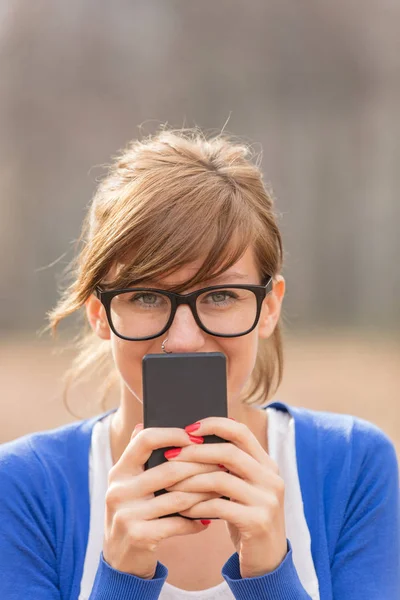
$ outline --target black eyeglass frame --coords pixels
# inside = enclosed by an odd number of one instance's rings
[[[120,338],[129,341],[144,341],[157,338],[161,336],[169,329],[173,322],[177,308],[181,305],[188,305],[191,311],[197,325],[206,333],[217,337],[229,338],[240,337],[249,333],[254,330],[260,318],[262,303],[265,298],[272,290],[272,276],[266,276],[267,282],[263,285],[241,284],[209,286],[186,294],[182,294],[154,288],[144,287],[139,287],[110,290],[102,290],[100,286],[96,286],[95,292],[105,309],[109,325],[114,334]],[[168,297],[171,302],[171,313],[167,323],[163,329],[155,335],[138,338],[127,337],[117,332],[113,324],[111,314],[111,303],[113,298],[119,294],[133,292],[140,292],[145,291],[158,293]],[[198,297],[206,292],[222,289],[245,289],[255,293],[257,304],[257,310],[255,320],[252,326],[244,332],[239,334],[217,334],[207,329],[202,323],[198,315],[196,303]]]

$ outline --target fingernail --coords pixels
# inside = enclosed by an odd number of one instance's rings
[[[188,434],[190,441],[191,441],[197,444],[202,444],[204,442],[204,438],[200,436],[193,436],[189,434]]]
[[[200,422],[196,422],[196,423],[189,425],[184,428],[187,433],[191,433],[199,429],[201,425],[201,423]]]
[[[201,522],[204,526],[208,526],[211,522],[211,520],[202,519],[200,520]]]
[[[235,420],[233,421],[237,422],[237,420],[231,417],[227,417],[231,420]]]
[[[164,452],[164,454],[165,458],[169,459],[177,457],[180,453],[182,449],[183,448],[174,448]]]
[[[222,469],[226,469],[226,467],[224,465],[220,464],[217,465],[217,466]]]
[[[135,427],[132,433],[131,438],[134,437],[134,436],[138,431],[142,430],[144,426],[143,423],[138,423]]]

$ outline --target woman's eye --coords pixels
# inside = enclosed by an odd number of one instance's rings
[[[155,295],[151,294],[144,294],[142,297],[144,302],[149,304],[153,304],[157,301],[157,297]]]
[[[132,295],[131,301],[140,304],[155,305],[160,299],[157,295],[148,293],[144,293],[146,294],[137,294],[133,296]]]
[[[216,304],[220,304],[234,301],[235,300],[235,296],[232,292],[225,290],[221,290],[223,291],[213,292],[215,293],[210,293],[208,297],[211,301],[212,303]]]
[[[221,302],[225,300],[227,296],[226,293],[220,292],[221,293],[216,293],[211,295],[214,301],[217,302]]]

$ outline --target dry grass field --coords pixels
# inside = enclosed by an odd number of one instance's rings
[[[356,415],[373,422],[386,432],[396,445],[398,457],[400,453],[400,341],[390,338],[383,339],[376,336],[357,336],[337,332],[326,335],[302,335],[285,339],[285,369],[283,382],[274,398],[296,406]],[[49,342],[37,342],[20,339],[3,339],[0,343],[0,370],[1,410],[0,443],[30,432],[49,428],[75,420],[63,405],[61,393],[61,378],[71,358],[71,352],[59,353],[55,345]],[[89,384],[76,387],[70,396],[70,409],[84,418],[103,411],[96,398],[95,386]],[[112,399],[106,407],[112,406]]]

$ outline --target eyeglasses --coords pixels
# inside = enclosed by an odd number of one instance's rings
[[[136,341],[148,340],[161,336],[171,327],[177,308],[181,305],[188,305],[198,326],[207,333],[219,337],[238,337],[250,333],[256,326],[259,321],[263,299],[272,291],[272,277],[268,276],[264,285],[220,285],[203,288],[187,294],[181,294],[158,289],[139,287],[105,291],[97,286],[94,291],[105,308],[109,325],[115,335],[125,340]]]

